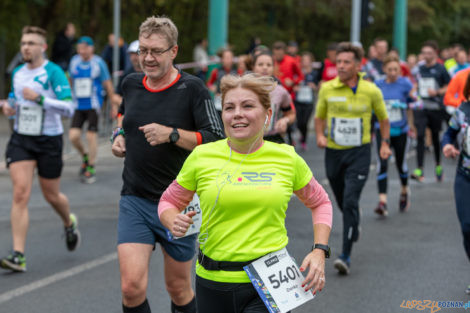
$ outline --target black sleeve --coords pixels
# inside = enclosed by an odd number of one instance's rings
[[[122,101],[118,109],[118,114],[124,115],[125,113],[125,100],[126,99],[122,98]]]
[[[118,114],[124,115],[125,113],[125,99],[124,95],[125,93],[126,87],[129,83],[129,80],[128,75],[123,77],[118,86],[120,90],[120,93],[119,93],[122,97],[122,101],[118,109]]]
[[[195,121],[196,131],[200,133],[202,137],[202,143],[205,143],[218,140],[225,136],[223,130],[221,119],[215,108],[212,100],[208,91],[201,81],[199,82],[194,82],[195,86],[194,87],[193,108],[192,112],[194,121]]]
[[[446,70],[444,66],[442,66],[443,71],[442,72],[442,83],[441,87],[445,85],[448,85],[451,79],[449,74],[447,70]]]

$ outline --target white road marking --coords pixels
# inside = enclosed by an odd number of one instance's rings
[[[44,287],[73,276],[74,276],[83,272],[113,261],[117,259],[117,253],[115,252],[89,262],[85,263],[64,271],[54,274],[26,285],[2,294],[0,294],[0,304],[1,304],[15,298]]]

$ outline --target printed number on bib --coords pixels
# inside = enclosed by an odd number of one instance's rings
[[[362,123],[361,118],[333,118],[332,124],[334,142],[341,146],[360,146],[362,143]]]
[[[41,135],[43,126],[44,111],[41,106],[19,106],[18,122],[18,126],[17,131],[19,134],[26,135],[37,136]]]
[[[192,217],[193,222],[188,229],[188,230],[184,236],[180,237],[173,236],[176,240],[177,239],[189,236],[194,234],[199,233],[202,222],[202,211],[200,207],[200,201],[198,195],[195,193],[192,200],[182,213],[183,214],[185,214],[191,211],[195,211],[196,213],[197,214]]]
[[[246,272],[259,295],[270,312],[275,313],[285,313],[293,309],[314,298],[311,291],[305,291],[302,287],[302,283],[304,278],[295,262],[286,249],[286,247],[280,250],[269,254],[244,267],[245,272]]]
[[[89,78],[77,78],[74,80],[74,84],[75,96],[78,98],[87,98],[91,97],[92,93],[92,80]]]
[[[428,77],[424,78],[423,77],[418,80],[419,88],[419,95],[424,98],[429,98],[430,96],[428,92],[429,89],[434,90],[438,89],[437,88],[436,80],[432,77]]]
[[[397,100],[387,100],[386,103],[386,107],[388,114],[390,123],[401,121],[403,119],[402,110],[400,106],[399,105],[400,102]]]
[[[313,101],[313,91],[309,86],[303,85],[304,86],[300,86],[296,96],[296,100],[299,102],[304,103],[312,103]]]

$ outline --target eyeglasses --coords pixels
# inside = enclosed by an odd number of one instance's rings
[[[162,55],[173,48],[173,46],[171,46],[167,49],[163,50],[156,50],[152,49],[140,48],[137,50],[137,54],[140,56],[148,56],[146,55],[150,53],[150,55],[154,58],[158,57]]]

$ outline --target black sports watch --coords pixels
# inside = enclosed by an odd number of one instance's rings
[[[383,139],[384,143],[385,141],[390,147],[390,140],[388,137],[387,139]]]
[[[176,127],[174,127],[172,132],[171,132],[169,137],[170,143],[175,143],[179,140],[180,136],[180,135]]]
[[[325,258],[329,258],[331,253],[331,250],[329,246],[328,245],[318,244],[314,244],[312,247],[312,252],[315,249],[319,249],[324,250],[325,254]]]

